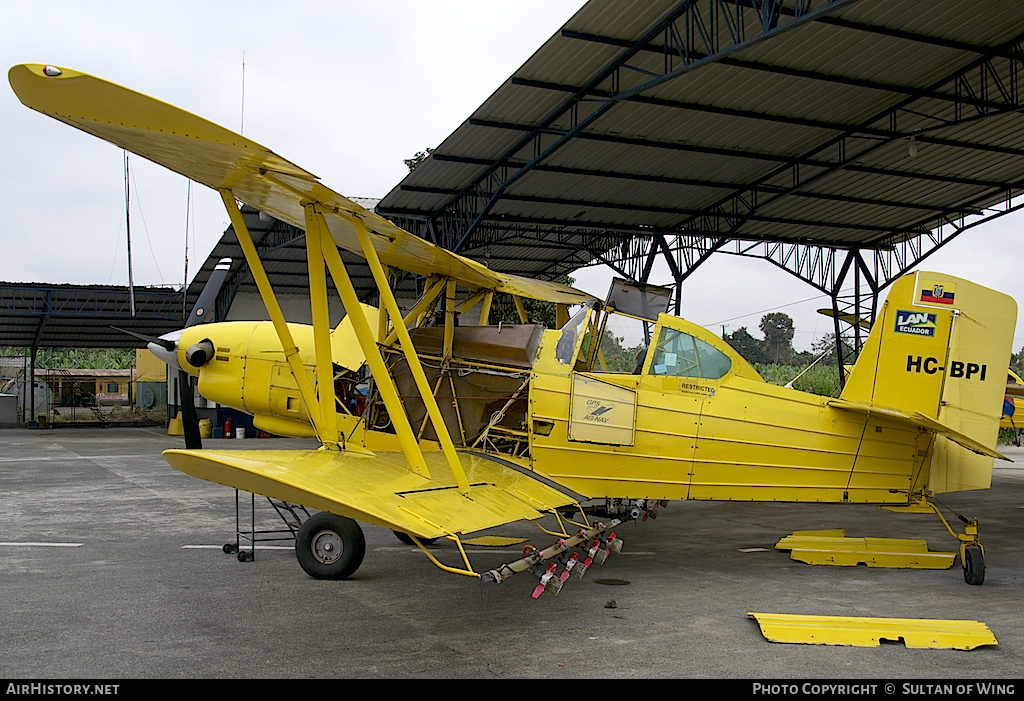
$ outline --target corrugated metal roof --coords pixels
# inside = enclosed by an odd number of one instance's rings
[[[0,345],[14,347],[130,348],[144,346],[143,342],[111,327],[115,326],[149,336],[158,336],[182,327],[184,320],[181,290],[168,287],[138,287],[134,289],[135,311],[132,315],[131,296],[127,287],[101,286],[52,285],[29,283],[0,283]]]
[[[796,0],[785,0],[775,21],[760,25],[752,3],[735,0],[712,2],[590,0],[421,164],[382,200],[377,211],[416,232],[503,270],[552,278],[580,267],[625,238],[657,233],[748,240],[774,240],[840,247],[883,248],[1019,194],[1024,186],[1024,118],[1019,115],[1024,3],[999,0],[801,0],[798,6],[813,13],[800,18]],[[699,40],[698,29],[715,38],[713,46]]]

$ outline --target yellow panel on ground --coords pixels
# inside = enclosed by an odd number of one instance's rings
[[[795,531],[789,536],[783,539],[780,543],[784,542],[788,539],[801,537],[834,538],[845,538],[845,529],[824,529],[819,530]],[[780,548],[777,543],[776,549],[786,549]]]
[[[756,619],[764,636],[771,642],[872,647],[879,647],[882,641],[903,642],[907,648],[925,649],[923,648],[970,650],[980,646],[999,644],[987,625],[977,621],[953,620],[842,617],[762,613],[747,613],[748,617]]]
[[[466,495],[458,490],[443,455],[436,453],[424,454],[432,479],[411,472],[403,452],[360,453],[319,450],[243,450],[239,451],[169,450],[162,453],[169,464],[182,472],[249,492],[347,516],[358,520],[424,538],[435,538],[450,534],[470,533],[524,519],[537,520],[543,512],[574,503],[573,498],[521,472],[479,455],[460,455],[471,487]]]
[[[862,564],[872,567],[930,569],[947,569],[953,564],[956,552],[930,552],[925,540],[878,538],[846,538],[842,530],[796,532],[780,540],[774,547],[778,550],[791,550],[791,559],[809,564],[851,566]]]

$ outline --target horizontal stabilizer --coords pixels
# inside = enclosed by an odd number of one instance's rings
[[[510,467],[478,455],[460,455],[471,487],[467,494],[460,493],[441,453],[424,453],[432,478],[425,478],[411,471],[403,452],[362,453],[320,449],[315,450],[241,450],[237,451],[169,450],[162,454],[171,466],[190,475],[246,491],[345,516],[426,539],[474,532],[520,520],[537,520],[549,510],[575,503],[572,497]]]
[[[1012,460],[997,451],[978,442],[966,435],[927,416],[920,412],[909,413],[888,407],[879,406],[874,404],[837,399],[829,401],[827,405],[841,410],[864,414],[870,416],[881,417],[925,429],[946,437],[970,451],[988,457],[995,458],[1012,462]]]

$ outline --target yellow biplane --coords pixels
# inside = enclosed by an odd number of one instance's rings
[[[316,578],[346,578],[360,565],[366,548],[358,521],[402,532],[442,569],[496,582],[529,570],[540,579],[533,594],[557,593],[564,581],[623,545],[613,530],[622,520],[644,518],[669,499],[901,504],[924,504],[930,494],[989,487],[1008,362],[1017,305],[1005,295],[952,276],[921,271],[895,282],[840,399],[826,398],[769,384],[718,336],[667,313],[667,291],[616,280],[602,302],[569,287],[506,275],[425,242],[322,185],[315,176],[250,140],[167,104],[79,72],[53,66],[19,65],[9,71],[9,80],[22,103],[219,191],[272,321],[189,326],[160,343],[169,362],[198,377],[203,396],[254,413],[258,425],[282,434],[316,436],[319,450],[167,450],[165,460],[187,474],[320,510],[301,526],[295,549],[303,569]],[[305,230],[313,325],[286,323],[239,211],[239,201]],[[462,545],[468,536],[505,523],[546,518],[555,543],[493,570],[477,572]],[[360,305],[338,248],[361,254],[370,267],[380,296],[380,309]],[[976,520],[957,536],[966,581],[979,585],[985,576]],[[389,267],[426,277],[425,293],[410,310],[401,310],[388,282]],[[341,388],[364,363],[373,381],[364,411],[351,411]],[[561,327],[552,331],[527,322],[524,296],[556,303]],[[521,314],[520,324],[488,324],[494,295],[510,294]],[[424,544],[445,537],[459,547],[460,565],[442,564]],[[327,320],[330,277],[348,313],[335,330]],[[465,324],[478,306],[479,326]]]
[[[1007,370],[1006,388],[1000,425],[1000,429],[1006,429],[1014,432],[1014,443],[1020,446],[1019,435],[1019,431],[1023,428],[1017,425],[1018,419],[1015,418],[1016,401],[1024,396],[1024,380],[1012,370]]]

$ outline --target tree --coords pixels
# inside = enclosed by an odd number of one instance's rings
[[[760,328],[765,337],[764,348],[769,362],[782,363],[788,363],[794,355],[792,340],[794,336],[794,325],[791,317],[784,313],[776,312],[767,314],[761,319]]]
[[[821,339],[812,343],[812,352],[815,358],[824,354],[825,356],[821,362],[828,364],[835,364],[836,360],[836,354],[835,337],[834,333],[829,333],[824,335]],[[852,362],[853,358],[853,350],[849,344],[843,341],[843,353],[845,362]]]
[[[731,334],[727,334],[723,336],[724,340],[745,359],[752,364],[767,362],[767,358],[764,348],[763,341],[755,338],[748,332],[746,327],[741,327]]]
[[[1011,354],[1009,368],[1020,376],[1024,377],[1024,346],[1016,353]]]
[[[408,168],[410,173],[414,171],[435,149],[433,148],[428,148],[422,151],[417,152],[412,158],[402,160]]]

